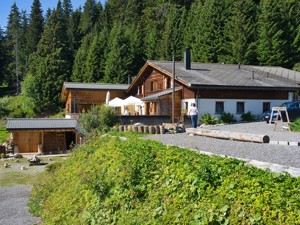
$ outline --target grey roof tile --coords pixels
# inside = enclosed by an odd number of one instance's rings
[[[68,82],[64,82],[64,87],[65,85],[66,90],[75,90],[73,89],[80,90],[115,90],[126,91],[129,86],[128,84],[110,84],[92,83],[86,83]]]
[[[175,67],[175,76],[180,80],[186,83],[190,86],[228,86],[233,87],[272,88],[300,89],[300,72],[298,72],[279,67],[254,66],[248,65],[241,65],[239,70],[238,65],[228,64],[200,63],[191,63],[191,70],[186,70],[183,62],[176,62]],[[172,74],[172,62],[153,61],[149,61],[149,65],[153,64],[171,74]],[[252,77],[252,71],[254,71],[254,80]]]
[[[6,129],[9,130],[35,130],[56,129],[75,129],[77,125],[77,120],[75,119],[63,119],[37,118],[30,119],[26,118],[8,118],[7,120],[7,124]]]

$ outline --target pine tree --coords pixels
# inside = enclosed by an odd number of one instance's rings
[[[84,82],[99,82],[103,80],[105,69],[105,49],[107,44],[106,42],[108,37],[108,33],[107,29],[103,29],[100,33],[95,35],[92,42],[87,56],[86,65],[86,72],[84,78]]]
[[[106,56],[106,62],[105,71],[104,82],[109,83],[126,83],[127,79],[129,75],[129,68],[132,62],[131,48],[130,47],[131,44],[128,37],[125,33],[124,28],[123,29],[120,23],[115,23],[110,33],[108,43],[108,52]]]
[[[58,1],[57,8],[52,13],[46,25],[36,52],[31,55],[31,61],[29,71],[29,75],[25,82],[24,89],[24,95],[31,99],[35,99],[35,104],[39,113],[55,109],[59,109],[60,103],[60,94],[62,85],[64,81],[67,81],[70,75],[69,52],[67,44],[66,32],[66,26],[64,22],[62,5],[60,1]],[[34,86],[36,91],[31,91]],[[42,88],[37,86],[41,84]]]
[[[185,9],[183,8],[178,8],[177,5],[170,5],[167,16],[167,20],[165,26],[162,36],[162,40],[160,44],[160,48],[161,52],[160,54],[164,60],[172,60],[172,55],[174,54],[176,60],[181,60],[183,55],[182,53],[184,48],[183,43],[183,28],[185,13]]]
[[[259,31],[258,48],[258,57],[260,65],[285,65],[289,62],[285,51],[288,47],[287,45],[287,41],[284,37],[284,31],[285,33],[284,27],[285,25],[281,9],[283,4],[282,0],[272,1],[274,0],[262,0],[260,5],[261,7],[261,12],[259,18],[259,26],[258,33]]]
[[[231,9],[233,0],[226,0],[222,1],[216,0],[206,0],[205,4],[201,9],[200,17],[195,41],[192,45],[194,57],[197,61],[210,62],[217,62],[226,61],[229,55],[227,45],[228,47],[228,38],[225,34],[226,24],[227,19],[230,18]]]
[[[6,50],[5,41],[4,32],[0,26],[0,85],[3,85],[3,82],[5,78],[6,70],[6,66],[7,54]]]
[[[41,8],[41,5],[39,0],[34,0],[32,5],[31,8],[31,12],[29,18],[29,22],[27,36],[28,44],[27,46],[29,54],[30,54],[36,51],[37,50],[37,46],[41,37],[43,30],[44,23],[44,19],[42,14],[43,12]]]
[[[230,41],[229,47],[230,51],[230,63],[255,64],[257,64],[256,46],[257,34],[257,4],[252,1],[254,0],[239,0],[234,2],[234,6],[232,12],[233,15],[229,18],[229,22],[226,30],[227,30],[226,35],[229,37]]]
[[[81,17],[80,24],[80,30],[83,35],[84,35],[92,31],[93,28],[96,23],[98,15],[98,10],[97,5],[95,0],[87,0],[85,3],[83,9],[84,7],[83,13]]]
[[[20,48],[21,20],[21,16],[18,8],[16,4],[17,3],[14,3],[11,8],[11,10],[8,19],[8,23],[6,32],[7,36],[7,46],[8,52],[7,73],[5,79],[5,80],[7,84],[15,89],[17,94],[19,94],[19,80],[21,72],[20,65]]]
[[[82,43],[80,47],[76,53],[75,60],[74,58],[74,63],[71,77],[71,81],[76,82],[84,82],[86,75],[85,75],[87,71],[86,65],[86,61],[88,56],[88,50],[89,50],[92,39],[92,35],[91,34],[87,34],[83,39]]]

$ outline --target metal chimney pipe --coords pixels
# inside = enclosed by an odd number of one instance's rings
[[[191,59],[189,47],[188,49],[187,47],[184,53],[184,65],[186,70],[190,70],[191,68]]]
[[[254,72],[254,70],[252,70],[252,79],[255,79]]]
[[[241,65],[242,64],[238,63],[238,69],[241,69]]]
[[[129,74],[128,77],[128,83],[130,86],[131,79]]]

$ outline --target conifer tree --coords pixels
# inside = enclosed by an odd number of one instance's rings
[[[2,85],[5,78],[6,70],[6,66],[7,54],[6,50],[5,41],[4,32],[2,28],[0,26],[0,85]]]
[[[233,6],[232,15],[229,19],[229,23],[227,25],[227,30],[226,35],[228,35],[230,42],[228,46],[230,53],[229,62],[232,63],[253,64],[257,64],[256,46],[257,34],[257,4],[251,0],[236,0]]]
[[[40,39],[43,31],[44,19],[42,14],[43,12],[41,8],[41,4],[39,0],[34,0],[32,6],[31,5],[31,10],[29,18],[28,30],[27,35],[28,44],[27,46],[29,54],[30,54],[36,51],[37,50],[37,46]]]
[[[108,33],[107,29],[103,29],[99,34],[94,35],[87,57],[86,64],[86,72],[84,78],[84,82],[99,82],[103,80],[105,69],[105,49],[107,44],[106,42],[108,37]]]
[[[92,31],[92,29],[94,26],[97,20],[98,14],[98,10],[97,5],[95,0],[87,0],[84,5],[83,10],[83,11],[80,22],[80,30],[83,35],[84,35]]]
[[[183,30],[181,30],[184,22],[184,14],[185,10],[183,6],[183,8],[178,8],[176,5],[172,4],[174,5],[170,5],[167,16],[167,20],[165,26],[162,36],[162,40],[160,44],[160,48],[161,52],[160,54],[164,60],[172,60],[172,55],[174,54],[176,60],[181,60],[183,55],[182,53],[184,48],[183,43]]]
[[[84,36],[84,37],[81,45],[76,53],[75,60],[74,58],[74,63],[71,77],[71,81],[76,82],[82,82],[86,81],[84,80],[86,75],[85,75],[87,71],[86,65],[86,61],[88,56],[88,50],[89,50],[92,39],[92,35],[90,34],[88,34]]]
[[[260,5],[261,7],[261,12],[259,18],[259,26],[258,33],[259,31],[258,48],[258,57],[260,65],[270,65],[268,66],[277,65],[284,65],[288,63],[288,59],[286,56],[285,49],[287,49],[287,41],[284,37],[284,26],[287,26],[284,22],[283,16],[281,11],[283,2],[280,0],[275,1],[271,0],[262,0]]]
[[[64,81],[67,81],[70,73],[69,55],[66,34],[66,26],[63,17],[63,11],[60,0],[58,1],[57,8],[52,13],[46,25],[36,52],[32,54],[29,75],[25,82],[24,95],[31,99],[35,99],[37,108],[40,113],[55,109],[57,109],[60,105],[60,94],[62,85]],[[37,91],[31,91],[32,87],[35,87]],[[37,86],[41,84],[42,88]]]
[[[229,54],[227,46],[228,46],[228,38],[225,34],[226,22],[230,15],[233,0],[225,0],[221,1],[217,0],[206,0],[204,5],[201,10],[199,24],[197,31],[196,39],[192,46],[193,50],[194,57],[197,61],[210,62],[218,62],[225,61]]]
[[[6,32],[7,36],[7,48],[8,52],[7,65],[7,73],[5,79],[5,80],[7,84],[15,89],[17,94],[19,94],[19,80],[21,72],[20,61],[20,56],[21,22],[21,15],[17,6],[15,2],[11,8],[10,15],[9,13],[7,28]]]

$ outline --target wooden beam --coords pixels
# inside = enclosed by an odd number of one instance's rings
[[[210,137],[222,139],[232,140],[236,140],[248,142],[263,143],[269,143],[270,139],[269,136],[265,135],[253,134],[243,133],[224,131],[216,130],[202,129],[196,128],[198,129],[193,128],[189,128],[185,130],[187,134],[193,134],[197,135]]]

